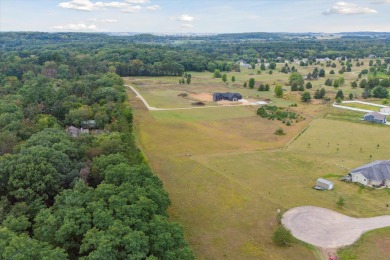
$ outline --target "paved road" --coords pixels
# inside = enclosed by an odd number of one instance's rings
[[[294,236],[299,239],[306,242],[322,248],[337,248],[353,244],[363,233],[375,229],[390,226],[390,215],[370,218],[353,218],[328,209],[310,206],[304,206],[291,209],[284,214],[282,220],[282,224],[291,231]]]
[[[219,107],[217,108],[226,107],[245,106],[248,106],[248,104],[229,105],[217,106],[219,105],[213,106],[198,106],[182,108],[158,108],[150,106],[149,104],[135,88],[129,85],[125,85],[125,86],[130,88],[136,95],[136,97],[140,98],[140,99],[144,104],[148,110],[153,111],[162,111],[181,110],[200,109],[208,108],[212,108]],[[258,105],[253,105],[256,106],[261,104],[256,104]]]

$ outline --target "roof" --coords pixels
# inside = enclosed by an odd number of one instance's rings
[[[386,118],[386,116],[380,113],[376,112],[370,112],[366,114],[365,113],[364,117],[368,116],[372,116],[370,115],[374,116],[375,119],[380,120],[385,120]]]
[[[241,94],[237,93],[229,93],[231,92],[221,93],[220,92],[212,94],[215,96],[221,95],[225,98],[232,98],[236,96],[238,96],[242,97]]]
[[[386,160],[382,161],[378,160],[373,162],[357,168],[350,171],[350,173],[360,173],[365,177],[368,179],[378,181],[387,180],[385,179],[390,179],[390,160]]]
[[[333,185],[333,182],[330,181],[322,178],[318,178],[317,181],[318,182],[325,183],[323,184],[329,185]]]

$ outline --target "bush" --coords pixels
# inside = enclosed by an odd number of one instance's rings
[[[337,206],[341,208],[342,207],[345,205],[345,201],[343,197],[341,195],[336,203]]]
[[[273,236],[272,237],[272,241],[277,245],[283,247],[291,246],[291,245],[294,241],[295,240],[290,231],[280,225],[277,228],[274,232]]]
[[[200,101],[196,101],[198,102],[193,102],[192,105],[195,106],[205,106],[205,103],[204,103]]]
[[[285,135],[285,133],[283,129],[282,128],[278,128],[275,132],[274,134],[277,135]]]

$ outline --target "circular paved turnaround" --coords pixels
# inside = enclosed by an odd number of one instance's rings
[[[353,218],[328,209],[311,206],[304,206],[288,210],[282,217],[282,224],[291,231],[292,235],[303,241],[322,248],[337,248],[353,244],[364,232],[375,229],[390,226],[390,215],[368,218]]]

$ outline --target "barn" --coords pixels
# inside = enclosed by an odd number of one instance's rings
[[[218,92],[213,94],[213,101],[216,102],[224,100],[231,101],[237,101],[241,99],[242,99],[242,95],[238,93],[229,93],[231,92],[222,93]]]

